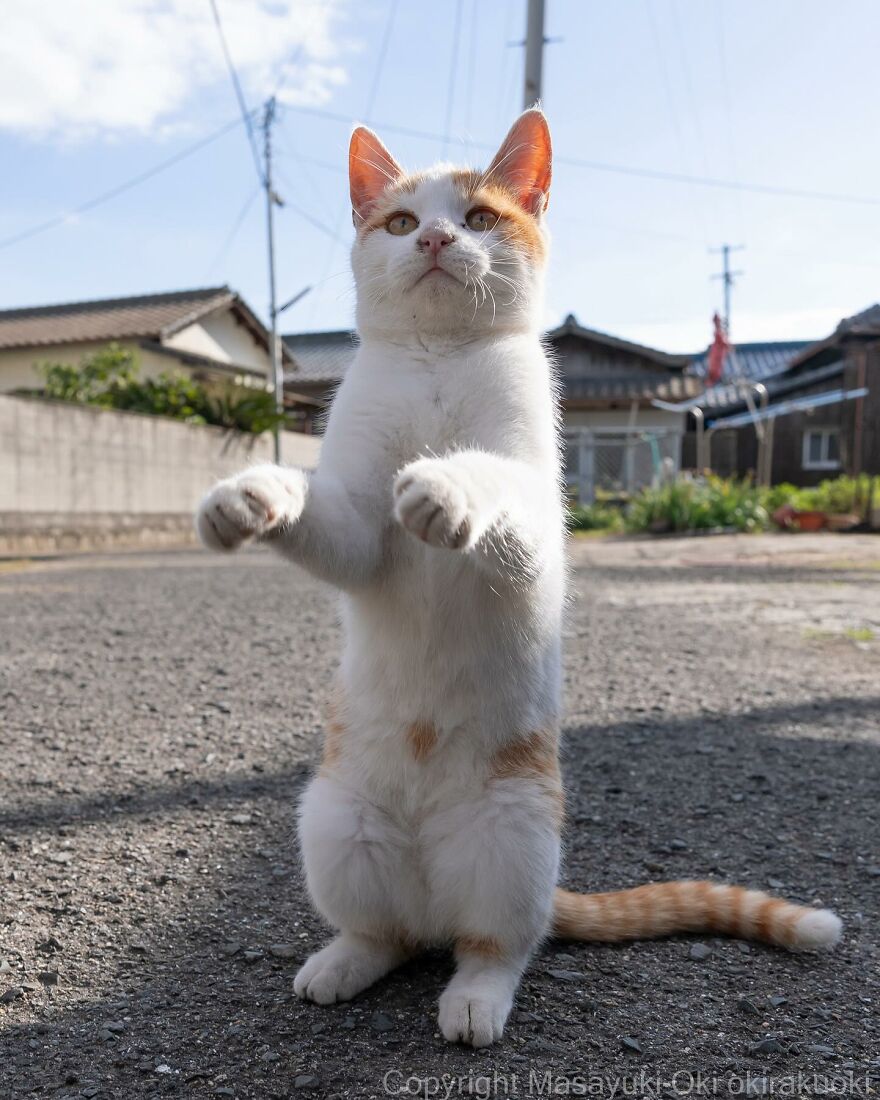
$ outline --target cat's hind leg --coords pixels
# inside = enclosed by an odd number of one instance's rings
[[[412,906],[412,884],[418,877],[413,873],[409,838],[402,832],[390,814],[348,784],[331,775],[319,774],[311,783],[301,802],[299,834],[309,892],[317,909],[339,933],[330,944],[310,957],[296,976],[294,988],[298,996],[324,1004],[350,999],[409,957],[417,943],[406,931],[414,926],[409,911]]]
[[[439,1027],[446,1039],[481,1047],[501,1038],[523,968],[548,929],[559,858],[558,800],[553,780],[500,776],[487,781],[486,788],[429,819],[424,831],[425,849],[431,852],[430,885],[439,921],[453,933],[457,968],[439,1003]]]

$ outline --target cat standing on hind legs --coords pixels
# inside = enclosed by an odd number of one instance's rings
[[[349,999],[426,945],[450,945],[457,968],[439,1003],[439,1024],[447,1039],[483,1046],[501,1037],[521,973],[535,948],[550,931],[579,939],[616,939],[710,928],[794,946],[818,946],[836,940],[840,922],[828,911],[804,909],[753,891],[707,883],[666,883],[610,894],[578,895],[557,889],[563,800],[558,760],[561,619],[564,590],[564,535],[553,378],[541,341],[543,274],[547,249],[543,220],[551,181],[551,143],[545,117],[532,109],[518,119],[485,173],[442,166],[406,174],[374,134],[359,127],[352,136],[349,164],[356,237],[352,252],[360,346],[334,402],[315,473],[258,466],[217,485],[199,506],[198,531],[208,547],[230,551],[249,538],[261,539],[339,589],[345,640],[333,714],[327,728],[323,763],[300,804],[300,838],[310,896],[338,936],[304,963],[294,982],[297,994],[322,1004]]]

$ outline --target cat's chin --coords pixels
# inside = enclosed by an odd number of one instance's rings
[[[429,270],[419,277],[415,284],[414,289],[422,288],[434,292],[446,290],[462,286],[461,281],[444,269],[437,267]]]

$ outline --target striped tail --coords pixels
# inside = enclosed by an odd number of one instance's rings
[[[767,942],[796,950],[808,950],[834,946],[840,938],[842,924],[838,916],[829,910],[800,906],[755,890],[703,881],[671,881],[608,893],[580,894],[561,889],[555,891],[552,929],[554,935],[569,939],[605,942],[660,937],[683,932],[718,932],[741,938]]]

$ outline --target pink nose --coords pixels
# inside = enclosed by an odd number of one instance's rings
[[[443,247],[447,246],[456,239],[453,235],[443,230],[437,229],[430,229],[423,232],[419,238],[419,246],[424,250],[429,250],[435,257]]]

